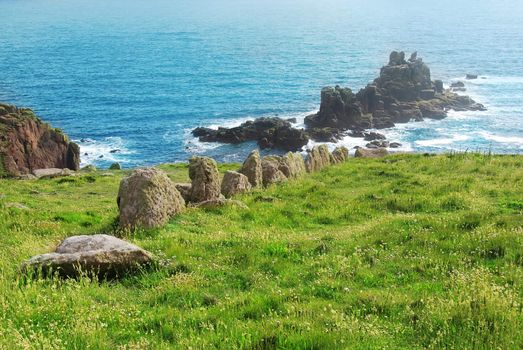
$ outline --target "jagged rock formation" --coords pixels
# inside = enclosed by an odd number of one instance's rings
[[[294,151],[299,150],[308,143],[309,139],[308,135],[301,129],[293,128],[291,122],[280,118],[274,117],[272,118],[259,118],[253,121],[248,121],[237,127],[229,128],[223,128],[221,127],[216,130],[201,127],[193,130],[192,134],[200,139],[200,141],[211,142],[218,142],[236,144],[248,141],[256,141],[261,149],[271,148],[277,148],[289,151]]]
[[[191,180],[191,189],[190,202],[197,203],[207,201],[219,198],[221,193],[221,181],[216,160],[206,157],[198,157],[194,156],[189,161],[189,176]]]
[[[337,130],[380,128],[392,127],[396,123],[403,123],[411,121],[420,121],[426,118],[441,119],[447,117],[447,111],[451,109],[460,111],[467,110],[485,110],[484,106],[477,103],[467,96],[458,95],[448,90],[444,90],[442,81],[432,81],[429,68],[415,52],[407,62],[404,52],[393,52],[390,56],[389,63],[381,69],[380,76],[355,95],[350,89],[339,87],[327,87],[322,90],[320,112],[305,118],[306,126],[313,129],[322,128],[330,128]]]
[[[438,119],[446,118],[448,110],[485,110],[484,106],[465,96],[454,93],[452,89],[465,89],[455,87],[446,91],[441,80],[432,81],[429,67],[418,56],[415,51],[407,61],[404,52],[393,51],[390,55],[388,64],[381,68],[380,76],[356,94],[351,89],[338,86],[323,88],[321,92],[321,103],[319,112],[305,118],[306,130],[293,128],[290,122],[279,118],[260,118],[233,128],[220,128],[216,130],[205,128],[198,128],[193,131],[194,136],[199,137],[201,141],[233,143],[255,140],[261,148],[276,148],[293,151],[300,150],[312,139],[319,142],[335,142],[345,136],[348,129],[360,135],[363,129],[392,127],[397,123],[405,123],[411,121],[420,121],[425,118]]]
[[[31,258],[22,264],[21,270],[27,273],[41,273],[44,277],[56,274],[62,277],[77,277],[83,274],[94,275],[100,278],[112,278],[121,277],[125,274],[151,263],[153,259],[151,254],[135,245],[129,243],[115,237],[103,234],[88,236],[73,236],[66,239],[58,246],[54,252],[35,256]]]
[[[175,185],[163,171],[153,168],[135,169],[131,175],[121,181],[117,201],[119,209],[119,221],[120,227],[129,229],[142,228],[146,229],[160,227],[166,224],[171,217],[181,212],[185,206],[185,202]]]
[[[0,177],[9,176],[18,176],[32,173],[35,169],[57,168],[61,169],[65,168],[76,171],[79,167],[80,153],[79,146],[72,142],[58,129],[54,129],[42,121],[29,108],[19,108],[15,106],[0,103]]]

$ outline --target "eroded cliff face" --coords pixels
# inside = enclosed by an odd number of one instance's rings
[[[77,171],[79,167],[79,146],[69,141],[65,135],[60,131],[43,122],[29,108],[19,108],[15,106],[0,103],[0,177],[17,176],[30,173],[36,169],[55,168],[66,168]]]

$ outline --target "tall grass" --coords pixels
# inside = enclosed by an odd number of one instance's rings
[[[0,180],[0,349],[232,349],[517,349],[523,347],[522,323],[523,263],[523,157],[469,153],[440,155],[397,155],[378,160],[356,159],[288,183],[239,197],[250,209],[231,207],[204,210],[188,209],[160,230],[117,233],[156,254],[159,263],[153,269],[116,281],[40,279],[25,281],[19,277],[18,264],[32,255],[49,251],[63,238],[73,234],[113,233],[117,211],[115,199],[119,181],[126,172],[114,171],[110,177],[95,172],[70,179],[28,181]],[[167,165],[161,167],[176,181],[187,181],[186,165]],[[225,164],[221,171],[238,166]]]

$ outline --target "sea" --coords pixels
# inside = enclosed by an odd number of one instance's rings
[[[321,87],[339,84],[357,91],[378,76],[380,67],[387,63],[391,50],[417,51],[431,69],[433,79],[442,79],[446,85],[459,80],[466,82],[466,93],[489,109],[484,112],[451,112],[446,119],[406,123],[382,131],[389,139],[403,144],[399,151],[426,152],[464,152],[523,153],[523,2],[516,0],[259,0],[0,0],[0,101],[33,108],[42,119],[61,129],[81,145],[82,165],[108,166],[114,162],[130,167],[185,161],[192,155],[207,155],[224,162],[241,161],[257,144],[228,145],[200,142],[189,133],[196,126],[234,126],[244,121],[264,116],[295,117],[301,125],[304,117],[319,110]],[[361,139],[348,137],[338,142],[351,148],[366,143]],[[467,73],[480,75],[477,80],[463,80]]]

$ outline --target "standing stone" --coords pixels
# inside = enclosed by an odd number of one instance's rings
[[[308,173],[319,171],[331,164],[330,159],[330,154],[327,146],[323,144],[324,145],[314,146],[309,153],[305,162],[307,171]]]
[[[129,177],[125,178],[121,181],[117,201],[119,207],[120,215],[119,222],[121,227],[133,229],[140,227],[147,228],[151,228],[160,227],[167,223],[171,217],[181,212],[185,205],[185,202],[173,183],[163,171],[153,168],[136,169]]]
[[[283,182],[287,180],[287,178],[283,172],[279,169],[280,163],[276,156],[270,156],[266,157],[262,160],[262,165],[263,185],[268,186],[272,184]]]
[[[331,155],[331,163],[334,164],[342,163],[348,160],[349,156],[349,152],[347,148],[343,146],[342,146],[335,148]]]
[[[227,171],[224,176],[222,183],[221,189],[221,193],[227,198],[229,198],[235,195],[247,192],[251,189],[251,185],[248,178],[244,175],[240,173],[233,171]]]
[[[253,150],[246,159],[243,164],[239,172],[247,176],[252,187],[257,188],[255,187],[260,187],[263,183],[262,163],[261,159],[260,154],[257,150]]]
[[[196,203],[211,200],[220,197],[221,191],[221,182],[217,164],[215,160],[207,157],[192,157],[189,161],[189,176],[191,180],[191,202]]]
[[[290,179],[295,179],[300,177],[306,173],[306,169],[304,159],[300,153],[287,152],[281,159],[281,165],[279,169],[283,172],[286,177]]]

